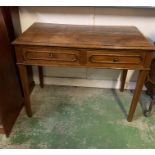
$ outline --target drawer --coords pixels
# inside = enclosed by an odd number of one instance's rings
[[[103,66],[107,66],[112,64],[116,66],[116,65],[121,66],[125,65],[128,66],[133,66],[131,65],[138,66],[142,66],[145,58],[145,52],[128,51],[118,51],[114,52],[110,51],[98,51],[92,52],[94,51],[88,51],[87,54],[87,64],[90,65]]]
[[[57,64],[79,64],[79,52],[80,51],[66,48],[24,48],[23,51],[23,58],[25,62],[38,63]]]

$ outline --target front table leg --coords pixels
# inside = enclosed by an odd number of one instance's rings
[[[27,72],[27,67],[24,65],[18,65],[18,67],[20,75],[22,85],[24,96],[25,106],[26,112],[29,117],[32,117],[32,114],[30,102],[29,88],[29,84]]]
[[[148,71],[146,70],[140,70],[139,72],[139,76],[138,77],[136,86],[132,101],[131,103],[129,112],[127,120],[130,122],[132,121],[133,117],[134,114],[137,106],[138,102],[141,92],[144,82],[148,73]]]

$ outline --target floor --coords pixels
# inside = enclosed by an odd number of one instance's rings
[[[133,122],[128,123],[126,119],[132,97],[133,93],[132,91],[119,92],[119,90],[107,89],[61,86],[45,86],[43,90],[37,85],[31,95],[33,113],[33,117],[29,119],[26,115],[24,109],[22,111],[17,121],[9,138],[7,138],[3,135],[0,135],[0,148],[71,148],[106,148],[110,149],[115,148],[155,148],[155,114],[147,118],[143,116],[142,111],[149,103],[150,98],[143,93],[142,94],[141,99],[135,114]]]

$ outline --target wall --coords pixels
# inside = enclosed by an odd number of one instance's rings
[[[155,9],[151,8],[130,8],[98,7],[20,7],[20,16],[22,31],[25,31],[32,23],[36,22],[59,23],[69,24],[90,25],[133,25],[138,27],[146,37],[152,41],[155,40]],[[81,86],[98,87],[115,88],[119,88],[121,74],[120,70],[93,69],[79,68],[66,68],[60,67],[62,68],[49,67],[51,68],[44,67],[45,83],[50,84],[68,85]],[[129,71],[126,84],[126,88],[134,88],[135,81],[137,76],[137,72],[133,71]],[[38,82],[38,78],[37,69],[38,68],[34,67],[34,78],[37,84]]]

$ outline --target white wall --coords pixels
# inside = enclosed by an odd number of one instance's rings
[[[26,30],[32,23],[36,22],[59,23],[71,24],[88,25],[133,25],[138,27],[147,38],[151,40],[155,40],[155,9],[151,8],[121,8],[107,7],[109,8],[103,7],[20,7],[20,16],[22,31]],[[119,82],[121,74],[119,70],[92,69],[80,68],[62,68],[64,67],[58,68],[53,67],[48,68],[44,67],[45,82],[49,84],[55,84],[70,85],[83,86],[102,87],[106,87],[110,88],[112,87],[119,88]],[[133,83],[136,79],[137,73],[133,71],[129,71],[127,79],[126,88],[134,88],[134,83]],[[36,82],[38,83],[38,75],[36,71],[36,67],[34,67],[34,77]],[[51,78],[54,77],[66,77],[60,80],[59,78]],[[71,79],[67,77],[72,77]]]

